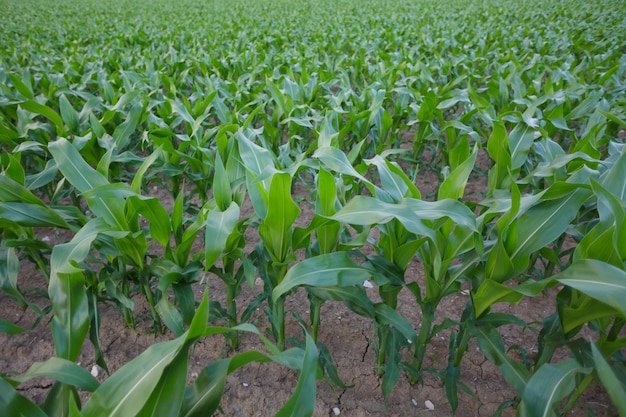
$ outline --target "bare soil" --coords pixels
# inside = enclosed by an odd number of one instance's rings
[[[326,302],[322,309],[322,324],[318,339],[328,347],[343,381],[353,387],[345,390],[334,387],[323,381],[318,382],[317,401],[314,416],[335,416],[337,408],[342,416],[424,416],[435,417],[452,415],[441,380],[430,374],[425,375],[424,384],[412,385],[404,375],[389,397],[384,399],[381,392],[381,380],[375,373],[374,329],[372,322],[356,315],[339,302]],[[223,416],[271,416],[286,402],[296,385],[297,373],[272,363],[249,365],[229,376],[222,404]],[[496,367],[486,359],[474,343],[462,362],[461,381],[468,386],[473,395],[460,391],[457,417],[492,416],[503,402],[515,399],[516,391],[505,382]],[[129,329],[114,306],[101,306],[103,314],[101,338],[105,359],[112,373],[156,342],[172,339],[173,335],[168,333],[156,337],[151,333],[152,324],[147,307],[138,296],[136,300],[136,315],[140,318],[137,329]],[[34,361],[44,361],[55,354],[48,315],[39,326],[23,334],[11,335],[0,333],[0,373],[23,373]],[[205,366],[220,357],[232,355],[220,335],[201,340],[194,348],[190,360],[189,379],[190,383]],[[498,305],[500,311],[514,314],[527,322],[540,321],[554,311],[553,296],[524,299],[518,306]],[[567,415],[586,416],[590,408],[598,417],[616,415],[607,396],[599,386],[589,390],[580,405]],[[14,300],[0,292],[0,317],[28,329],[37,317],[31,310],[22,311]],[[444,369],[448,351],[448,334],[442,333],[435,338],[428,349],[425,367]],[[506,344],[523,346],[528,352],[536,352],[537,335],[517,328],[503,327],[501,331]],[[460,293],[445,299],[438,312],[438,323],[445,318],[458,319],[470,296]],[[39,404],[43,402],[52,382],[44,378],[38,378],[20,386],[19,391]],[[22,263],[19,280],[22,289],[32,288],[47,291],[45,279],[30,264]],[[398,310],[418,328],[421,320],[419,309],[409,291],[402,291]],[[308,301],[303,290],[288,299],[286,307],[308,318]],[[225,304],[224,286],[213,276],[207,281],[210,298]],[[254,349],[265,350],[262,344],[255,335],[241,335],[240,351]],[[79,359],[80,365],[91,371],[94,364],[94,351],[88,340]],[[467,197],[474,200],[486,186],[484,176],[477,176],[468,186]],[[425,173],[417,185],[420,190],[436,190],[437,176],[433,173]],[[407,281],[421,281],[422,266],[416,261],[407,269]],[[287,335],[302,338],[302,330],[294,319],[288,316]],[[251,289],[246,287],[237,304],[245,307],[261,286]],[[304,187],[296,187],[296,196],[304,197],[302,218],[307,218],[308,196]],[[44,297],[34,291],[29,293],[29,299],[42,307],[49,303]],[[253,318],[261,331],[267,326],[263,311],[257,311]],[[67,241],[72,237],[66,234],[55,235],[44,229],[54,244]],[[198,301],[206,287],[199,283],[195,292]],[[503,416],[515,416],[515,410],[509,407],[503,411]],[[488,159],[482,154],[478,165],[488,165]],[[376,288],[367,290],[376,298]],[[167,194],[159,192],[159,197],[167,200]],[[245,252],[253,251],[253,241]],[[434,405],[433,411],[427,407],[426,403]],[[98,380],[103,381],[107,376],[101,375]],[[252,228],[249,238],[255,236]]]

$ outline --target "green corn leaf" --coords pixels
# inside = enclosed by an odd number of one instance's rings
[[[224,211],[220,211],[217,207],[208,213],[205,231],[205,270],[210,269],[223,253],[228,239],[235,229],[240,216],[240,208],[235,202],[231,202],[229,207]]]
[[[12,296],[19,302],[21,307],[25,308],[28,304],[18,286],[18,273],[20,265],[19,257],[17,255],[15,248],[0,247],[0,288],[5,293]],[[8,327],[9,330],[12,327]]]
[[[45,376],[68,385],[74,386],[90,392],[95,391],[99,385],[98,381],[85,369],[75,363],[65,359],[57,357],[52,357],[44,362],[36,362],[22,375],[11,380],[21,383],[25,382],[33,378]]]
[[[538,136],[538,132],[533,128],[524,123],[518,123],[508,135],[508,139],[511,158],[511,170],[519,169],[525,162],[530,149]]]
[[[55,272],[50,281],[49,291],[54,315],[52,319],[52,333],[56,350],[57,356],[72,361],[76,361],[80,353],[89,328],[89,313],[88,302],[85,289],[85,279],[81,270],[77,269],[73,272]]]
[[[478,323],[472,323],[469,328],[472,335],[476,338],[482,353],[499,368],[506,381],[517,390],[518,393],[524,393],[530,378],[530,372],[520,363],[507,356],[504,349],[504,344],[501,337],[495,328],[489,325],[482,325]]]
[[[184,384],[169,385],[168,377],[179,379],[183,373],[180,368],[186,368],[187,349],[190,343],[204,335],[208,318],[209,308],[208,297],[205,293],[189,328],[183,335],[174,340],[154,344],[141,354],[112,375],[95,391],[85,405],[82,411],[84,417],[96,417],[135,416],[141,411],[150,415],[151,410],[158,412],[154,407],[160,400],[160,396],[153,393],[160,390],[163,396],[179,405],[184,388]],[[178,391],[171,393],[174,388]]]
[[[332,215],[336,212],[336,207],[338,203],[337,194],[337,189],[334,177],[327,171],[321,168],[318,175],[317,184],[316,213],[327,216]],[[320,253],[329,253],[335,249],[339,241],[339,234],[341,229],[341,225],[335,221],[329,224],[320,226],[315,228],[315,234],[319,244],[319,249]],[[302,240],[294,232],[294,240]],[[294,250],[298,244],[294,242]]]
[[[0,333],[13,334],[17,334],[25,332],[26,330],[6,320],[2,319],[0,319]]]
[[[594,342],[590,343],[595,367],[595,371],[610,397],[617,410],[620,417],[626,416],[626,390],[624,385],[618,378],[612,368]]]
[[[45,206],[45,204],[28,189],[14,180],[4,175],[0,175],[0,201],[5,202],[17,202],[35,205]]]
[[[131,189],[137,194],[141,194],[141,187],[143,183],[144,175],[157,159],[163,155],[162,148],[163,147],[159,147],[146,158],[137,170],[134,175],[131,185]]]
[[[170,240],[170,224],[168,212],[157,198],[149,198],[137,196],[133,196],[128,199],[128,202],[133,208],[135,210],[149,221],[150,236],[153,238],[163,246],[166,247]]]
[[[477,155],[478,148],[476,147],[470,156],[458,166],[454,169],[441,185],[438,191],[438,200],[448,199],[459,199],[463,197],[466,183],[474,167]]]
[[[31,227],[58,227],[68,229],[69,226],[62,217],[53,210],[45,206],[34,204],[14,202],[0,202],[0,219],[4,219],[12,221],[22,226]]]
[[[186,334],[174,340],[155,344],[112,375],[95,391],[85,405],[82,411],[84,417],[106,416],[111,417],[133,416],[138,414],[144,407],[150,396],[158,387],[165,369],[175,360],[185,343]]]
[[[139,103],[137,103],[132,105],[131,109],[130,109],[124,122],[117,126],[112,136],[118,150],[124,150],[130,145],[130,137],[137,127],[143,111],[143,106]]]
[[[222,359],[212,363],[201,371],[193,384],[185,389],[184,401],[180,415],[182,417],[200,417],[213,414],[218,409],[224,390],[227,375],[244,366],[252,362],[268,362],[273,359],[266,355],[255,351],[248,351],[236,355],[228,359]]]
[[[292,231],[292,224],[300,213],[300,210],[293,200],[291,193],[291,176],[287,173],[275,173],[272,179],[269,195],[270,204],[267,209],[267,215],[259,227],[259,233],[274,262],[281,263],[285,262],[291,245]]]
[[[33,113],[39,114],[47,118],[55,125],[56,129],[57,135],[63,135],[65,132],[63,120],[61,116],[51,108],[43,104],[41,104],[33,100],[30,100],[25,102],[19,103],[21,107],[26,110]]]
[[[104,176],[88,165],[73,145],[64,138],[60,138],[55,142],[48,143],[48,149],[55,159],[60,170],[70,183],[81,192],[87,191],[96,187],[108,184],[107,180]]]
[[[268,206],[268,194],[271,182],[271,178],[266,178],[261,181],[256,179],[267,169],[272,171],[275,167],[273,157],[269,151],[255,144],[240,131],[235,134],[239,150],[239,155],[246,172],[247,190],[256,213],[262,220],[266,217]]]
[[[78,393],[75,387],[57,382],[55,382],[49,392],[44,403],[41,407],[50,417],[70,417],[78,407],[80,400]]]
[[[373,304],[367,295],[362,285],[356,285],[354,286],[341,286],[343,287],[333,286],[329,287],[313,286],[307,287],[307,291],[308,291],[315,296],[323,300],[334,300],[343,302],[353,311],[362,316],[371,318],[375,317],[376,311]]]
[[[35,404],[17,392],[13,386],[7,382],[4,378],[0,377],[0,409],[8,416],[33,417],[50,417],[45,413]]]
[[[620,316],[620,311],[617,309],[588,296],[577,293],[577,300],[575,306],[569,305],[564,306],[560,312],[562,327],[562,331],[566,334],[587,323],[593,320],[616,316]]]
[[[69,131],[75,134],[80,134],[79,130],[80,126],[79,115],[74,109],[69,101],[64,94],[61,94],[59,98],[59,105],[62,118]]]
[[[363,161],[370,165],[375,165],[379,173],[382,187],[392,198],[394,202],[400,202],[406,195],[410,188],[412,193],[416,190],[415,186],[411,187],[412,183],[405,175],[399,175],[398,171],[393,171],[389,168],[393,165],[384,159],[380,155],[376,155],[374,158]]]
[[[201,417],[209,415],[213,415],[219,406],[224,390],[230,359],[221,359],[204,368],[199,374],[194,384],[186,388],[181,411],[179,415],[182,417]]]
[[[590,196],[590,191],[582,187],[559,198],[547,200],[542,200],[532,207],[518,218],[516,246],[510,257],[513,261],[527,256],[552,242],[562,235],[577,214],[580,207]],[[556,190],[557,186],[550,189]]]
[[[485,269],[486,278],[490,280],[494,280],[500,283],[512,278],[515,276],[515,267],[506,250],[502,241],[498,240],[490,252],[487,261]]]
[[[623,300],[626,300],[626,271],[600,261],[589,259],[583,259],[575,262],[565,270],[551,278],[558,281],[562,284],[572,287],[587,295],[620,311],[625,318],[626,316],[626,305]]]
[[[51,159],[46,162],[46,165],[44,169],[26,176],[25,180],[27,189],[30,190],[35,190],[45,186],[49,184],[54,181],[58,172],[58,168],[54,159]]]
[[[33,99],[33,89],[30,81],[28,76],[22,80],[18,76],[13,74],[9,74],[9,78],[13,84],[16,90],[25,97],[30,98],[28,99]]]
[[[398,311],[383,303],[379,303],[375,305],[376,315],[376,321],[380,324],[391,326],[398,330],[409,343],[417,343],[417,334],[408,320],[401,315]]]
[[[331,170],[342,174],[354,177],[358,179],[373,189],[374,185],[354,169],[348,158],[340,149],[333,147],[325,147],[316,150],[313,156],[314,158],[318,158],[323,164]]]
[[[307,417],[312,415],[315,407],[316,395],[317,368],[318,366],[318,351],[311,336],[307,334],[305,352],[296,388],[293,394],[285,404],[275,415],[275,417]]]
[[[136,416],[139,417],[178,416],[181,409],[184,393],[184,388],[187,382],[188,360],[188,356],[186,352],[181,352],[164,370],[158,385],[151,393],[146,403],[142,409]]]
[[[618,198],[623,201],[626,201],[626,147],[623,147],[621,154],[614,164],[605,175],[601,183],[608,190]]]
[[[156,310],[160,317],[163,322],[177,337],[182,335],[184,332],[184,321],[182,316],[176,307],[169,302],[165,296],[155,305]]]
[[[214,197],[217,205],[222,211],[226,211],[233,199],[232,189],[229,177],[221,158],[219,152],[215,152],[215,170],[213,187]]]
[[[73,361],[77,358],[89,327],[89,310],[82,271],[74,266],[78,262],[82,262],[91,250],[91,244],[100,232],[106,231],[106,226],[102,220],[92,220],[79,231],[69,243],[56,245],[53,249],[50,260],[51,270],[48,291],[54,315],[52,320],[53,334],[57,356]]]
[[[335,252],[306,259],[291,267],[280,284],[274,288],[272,296],[275,301],[293,289],[300,286],[318,286],[322,287],[339,286],[350,286],[362,283],[376,273],[375,271],[368,269],[355,263],[346,252]]]
[[[555,417],[561,414],[556,412],[556,405],[576,388],[576,375],[579,373],[589,373],[591,370],[581,367],[575,359],[568,359],[556,364],[546,364],[539,368],[528,381],[522,397],[522,405],[527,411],[528,415],[540,417]]]

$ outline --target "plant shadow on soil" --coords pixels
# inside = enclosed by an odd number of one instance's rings
[[[319,380],[314,417],[334,416],[337,408],[342,416],[423,416],[440,417],[452,415],[441,380],[432,374],[424,374],[424,384],[412,385],[404,375],[388,398],[384,400],[381,390],[381,379],[376,375],[375,332],[371,321],[356,315],[340,302],[327,302],[323,305],[319,341],[327,346],[342,380],[353,387],[344,390]],[[271,416],[286,402],[296,385],[297,372],[272,363],[257,364],[253,363],[231,374],[228,378],[221,405],[224,416]],[[503,402],[514,399],[517,393],[503,378],[497,368],[485,358],[474,342],[461,363],[461,382],[468,386],[473,396],[459,390],[459,404],[456,415],[460,417],[492,416]],[[101,344],[109,370],[114,372],[155,343],[173,338],[171,332],[154,337],[148,308],[140,297],[135,297],[135,312],[138,317],[137,329],[128,329],[116,307],[102,304]],[[33,362],[46,360],[55,355],[48,315],[32,330],[16,335],[0,334],[0,373],[24,373]],[[206,366],[220,357],[231,355],[221,335],[201,339],[192,349],[189,364],[189,383]],[[526,298],[517,306],[496,305],[493,310],[516,315],[527,322],[540,321],[555,310],[554,297],[540,296],[532,299]],[[611,416],[615,413],[605,392],[599,386],[586,391],[578,407],[570,412],[568,416],[586,416],[589,408],[598,416]],[[28,329],[37,318],[34,312],[21,310],[16,302],[4,293],[0,293],[0,317]],[[434,338],[427,350],[425,368],[444,369],[448,351],[448,334],[442,333]],[[500,332],[507,346],[519,345],[531,353],[536,352],[537,336],[531,332],[512,327],[502,327]],[[437,323],[446,318],[459,319],[470,295],[458,293],[443,300],[437,314]],[[21,385],[17,390],[37,403],[43,402],[53,382],[45,378],[37,378]],[[46,292],[46,281],[30,264],[23,262],[20,268],[19,282],[22,289],[32,288]],[[418,329],[420,321],[420,311],[409,291],[401,291],[398,310]],[[207,286],[210,299],[225,304],[224,286],[214,277],[209,277],[207,285],[197,284],[196,295],[198,301]],[[308,302],[305,291],[300,290],[286,300],[286,308],[308,319]],[[240,351],[266,349],[256,335],[240,335]],[[417,185],[424,195],[436,189],[437,177],[433,172],[419,178]],[[78,362],[90,371],[95,363],[93,347],[87,340]],[[238,299],[239,306],[246,306],[262,288],[246,287]],[[422,269],[418,261],[413,261],[407,270],[407,281],[421,281]],[[296,320],[288,314],[287,337],[302,337],[302,330]],[[484,176],[467,184],[466,195],[476,194],[485,189]],[[267,326],[267,321],[261,309],[253,315],[254,324],[263,332]],[[34,291],[29,293],[29,300],[43,307],[49,302]],[[312,217],[312,209],[306,201],[301,204],[303,220]],[[58,244],[72,238],[68,233],[50,237]],[[296,187],[294,198],[308,197],[305,187]],[[165,205],[168,195],[162,189],[155,192]],[[509,407],[503,411],[503,416],[515,416],[515,410]],[[246,254],[253,250],[255,241],[247,240]],[[248,203],[243,209],[243,216],[250,215],[252,209]],[[367,289],[373,299],[377,298],[377,289]],[[488,164],[488,157],[483,154],[478,163]],[[107,377],[101,374],[98,378],[101,383]],[[426,402],[432,403],[434,410],[427,408]],[[88,393],[80,393],[84,402]],[[249,229],[251,239],[256,229]]]

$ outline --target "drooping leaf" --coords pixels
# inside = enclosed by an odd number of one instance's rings
[[[38,406],[17,392],[15,388],[4,379],[5,378],[0,377],[0,407],[7,416],[40,417],[49,417]]]
[[[540,417],[548,417],[560,415],[556,410],[556,406],[558,402],[571,393],[576,388],[576,382],[575,378],[578,373],[588,373],[590,370],[584,368],[574,359],[568,359],[556,364],[546,364],[539,368],[528,381],[522,397],[522,405],[527,411],[529,415]]]
[[[307,334],[305,352],[300,369],[300,373],[295,391],[285,404],[275,415],[275,417],[308,417],[312,415],[315,407],[316,395],[317,365],[318,367],[318,351],[314,342],[311,336]]]
[[[626,388],[623,383],[619,380],[614,371],[601,352],[598,348],[595,343],[590,343],[595,367],[595,371],[610,397],[617,410],[620,417],[626,416]]]
[[[272,293],[273,300],[276,300],[294,288],[301,286],[318,286],[322,287],[339,286],[349,286],[363,283],[367,279],[371,277],[376,272],[355,263],[346,252],[335,252],[306,259],[290,268],[280,284],[275,287]]]

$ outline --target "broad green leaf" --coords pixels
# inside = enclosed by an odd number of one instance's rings
[[[626,305],[624,301],[626,298],[626,271],[600,261],[589,259],[583,259],[575,262],[564,271],[551,278],[563,284],[572,287],[589,296],[618,310],[626,317]]]
[[[78,262],[82,262],[91,250],[91,244],[96,238],[98,234],[106,230],[106,226],[101,220],[92,220],[83,227],[68,243],[56,245],[53,249],[50,261],[51,270],[48,291],[54,315],[52,320],[53,334],[57,356],[73,361],[77,358],[81,350],[83,342],[89,327],[89,311],[85,288],[84,277],[82,271],[74,266]]]
[[[0,333],[13,334],[17,334],[25,332],[26,330],[6,320],[2,319],[0,319]]]
[[[574,390],[576,386],[576,375],[579,373],[588,373],[591,371],[582,367],[575,359],[568,359],[556,364],[546,364],[539,368],[528,381],[522,397],[522,406],[527,410],[528,415],[540,417],[555,417],[562,414],[556,411],[557,404]]]
[[[445,218],[450,218],[458,224],[476,231],[476,221],[473,213],[461,202],[449,199],[432,202],[407,198],[396,204],[387,203],[375,198],[364,196],[356,196],[331,218],[339,222],[358,225],[384,224],[395,218],[409,231],[418,235],[434,237],[434,230],[425,224],[424,220],[435,220]]]
[[[226,381],[230,359],[222,359],[212,363],[201,371],[193,384],[185,389],[184,398],[181,411],[179,415],[182,417],[201,417],[213,415],[218,408],[222,398]]]
[[[548,200],[542,200],[532,207],[518,218],[517,231],[517,241],[515,245],[515,249],[510,257],[513,260],[525,257],[547,245],[555,240],[566,231],[567,228],[576,216],[580,207],[587,199],[591,195],[588,189],[580,188],[561,197]]]
[[[22,226],[33,227],[58,227],[67,229],[69,226],[61,216],[54,211],[45,206],[34,204],[14,202],[0,202],[0,219],[4,219],[12,221]]]
[[[85,277],[80,269],[73,272],[56,272],[50,281],[49,292],[54,315],[52,319],[52,332],[57,356],[72,361],[76,361],[80,353],[89,328],[89,313],[88,302],[85,289]]]
[[[318,351],[311,336],[307,334],[305,352],[296,388],[293,394],[285,404],[275,415],[275,417],[305,417],[312,416],[315,407],[316,395],[317,368],[318,366]]]
[[[55,125],[58,136],[65,133],[63,120],[61,116],[51,108],[43,104],[41,104],[33,100],[30,100],[19,104],[24,109],[33,113],[39,114],[47,118]]]
[[[7,294],[12,296],[19,302],[21,307],[26,307],[27,303],[23,295],[18,286],[18,275],[20,264],[19,258],[17,255],[15,248],[0,247],[0,289]],[[17,330],[10,326],[6,328]]]
[[[353,311],[360,315],[371,318],[375,317],[376,312],[373,304],[367,295],[362,285],[357,285],[353,286],[333,286],[329,287],[313,286],[306,287],[310,293],[319,298],[325,300],[334,300],[343,302]]]
[[[75,147],[64,138],[59,138],[57,141],[48,143],[48,149],[55,159],[60,170],[70,183],[81,192],[87,191],[96,187],[108,184],[107,180],[104,176],[88,165]]]
[[[517,362],[505,354],[504,344],[501,337],[495,328],[490,325],[482,325],[478,323],[471,323],[470,328],[471,334],[476,337],[481,351],[485,356],[499,368],[506,381],[514,387],[520,395],[525,392],[530,377],[530,372],[521,363]]]
[[[508,139],[511,158],[511,170],[519,169],[525,162],[529,151],[538,135],[534,128],[530,127],[525,123],[518,123],[508,135]]]
[[[471,155],[450,173],[450,174],[441,185],[438,191],[438,200],[448,199],[459,199],[463,197],[466,183],[474,167],[477,155],[478,148],[475,148]]]
[[[300,209],[292,199],[291,190],[291,176],[287,173],[275,173],[272,179],[269,195],[269,205],[267,209],[267,214],[263,221],[259,227],[259,232],[264,244],[272,258],[274,262],[281,263],[285,262],[291,245],[292,229],[293,223],[300,213]]]
[[[373,184],[355,170],[345,154],[340,149],[333,147],[325,147],[316,150],[313,156],[323,162],[323,164],[331,170],[338,173],[354,177],[360,180],[364,183],[373,187]]]
[[[624,147],[618,159],[605,175],[601,183],[608,190],[621,200],[626,202],[626,147]]]
[[[618,378],[612,368],[594,342],[590,343],[595,367],[595,371],[608,394],[611,399],[613,404],[617,409],[619,416],[626,416],[626,390],[623,383]]]
[[[220,211],[217,207],[208,213],[205,231],[205,270],[210,269],[223,253],[227,241],[229,237],[233,232],[239,219],[240,209],[236,202],[231,202],[228,208],[224,211]]]
[[[30,367],[23,375],[11,379],[13,380],[22,383],[34,378],[44,376],[49,377],[57,381],[80,388],[87,391],[92,392],[98,388],[99,384],[97,380],[85,369],[73,362],[59,357],[52,357],[44,362],[35,362]]]
[[[128,204],[132,205],[135,210],[149,221],[150,236],[166,248],[170,240],[170,226],[169,215],[166,209],[157,198],[148,198],[136,196],[128,199]]]
[[[273,291],[272,297],[275,301],[293,289],[300,286],[322,287],[339,286],[348,286],[361,284],[376,272],[355,263],[350,257],[347,252],[334,252],[332,253],[308,258],[289,269],[283,280]]]
[[[181,352],[176,357],[164,370],[158,385],[150,394],[145,405],[136,417],[178,416],[181,409],[184,393],[184,388],[187,382],[188,360],[188,356],[187,352]]]
[[[409,343],[417,343],[417,334],[408,320],[401,315],[398,311],[383,303],[378,303],[375,305],[376,315],[376,321],[380,324],[389,325],[398,330]]]
[[[79,130],[80,124],[78,113],[74,109],[69,101],[64,94],[61,94],[59,98],[59,105],[61,113],[61,116],[66,126],[68,127],[69,131],[75,134],[80,134]]]
[[[163,152],[161,147],[159,147],[147,157],[137,170],[134,175],[131,185],[131,189],[137,194],[141,194],[141,188],[145,174],[159,157],[161,157]]]
[[[364,161],[368,164],[372,164],[376,166],[380,177],[382,187],[392,198],[394,202],[399,202],[404,198],[409,190],[411,182],[407,180],[406,176],[402,176],[390,169],[391,163],[377,154],[374,158]],[[413,192],[415,187],[411,187]]]
[[[13,386],[7,382],[4,378],[0,377],[0,408],[6,416],[35,417],[49,417],[38,406],[17,392]]]
[[[118,150],[126,150],[130,143],[130,137],[137,127],[143,111],[143,106],[139,103],[134,103],[130,109],[124,122],[117,126],[112,136]]]
[[[167,295],[164,295],[155,306],[156,310],[164,324],[173,332],[175,336],[180,337],[184,332],[184,321],[182,316],[175,306],[170,303],[167,299]]]
[[[221,158],[219,152],[215,152],[215,170],[213,186],[213,191],[215,200],[218,207],[221,211],[226,211],[233,201],[232,189],[229,177]]]
[[[5,175],[0,175],[0,201],[5,202],[17,202],[35,205],[45,206],[42,200],[37,197],[27,188]]]
[[[332,215],[336,212],[336,206],[338,205],[337,190],[334,177],[327,171],[320,167],[320,169],[317,180],[316,214],[319,214],[327,216]],[[341,228],[340,224],[336,222],[320,226],[315,228],[315,233],[319,246],[319,250],[321,254],[328,253],[335,249],[339,241],[339,236]],[[294,242],[294,249],[296,249],[296,242]]]
[[[174,361],[184,346],[186,338],[186,334],[173,340],[154,344],[136,358],[128,363],[108,378],[93,394],[84,406],[82,412],[84,417],[95,417],[99,416],[106,417],[124,417],[137,415],[144,407],[150,396],[158,387],[165,369]]]
[[[255,351],[249,351],[237,354],[231,358],[218,360],[209,365],[202,370],[194,383],[186,388],[181,411],[179,415],[182,417],[200,417],[213,414],[218,408],[223,395],[227,375],[252,362],[268,362],[273,360],[280,363],[276,357],[269,357],[262,353]],[[232,330],[249,331],[259,334],[255,328],[237,326]],[[223,329],[228,331],[231,329]]]
[[[49,391],[45,401],[41,408],[45,412],[51,417],[70,417],[80,402],[80,399],[76,388],[70,385],[63,384],[59,382],[55,382]]]

